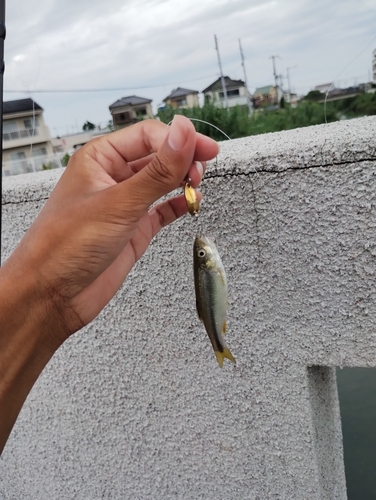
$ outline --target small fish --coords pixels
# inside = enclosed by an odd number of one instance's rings
[[[203,235],[198,235],[195,239],[193,251],[194,253],[194,275],[196,298],[196,305],[199,318],[203,323],[212,344],[218,362],[221,368],[225,357],[235,363],[235,360],[224,341],[223,336],[226,332],[227,300],[227,283],[225,271],[216,247],[212,240]]]
[[[189,181],[185,183],[184,188],[184,194],[186,201],[189,213],[194,216],[198,216],[197,215],[200,209],[200,203],[198,199],[197,194],[195,190],[191,185]]]

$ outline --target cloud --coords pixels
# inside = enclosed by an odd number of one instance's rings
[[[89,120],[94,122],[110,118],[108,105],[123,95],[136,94],[152,98],[155,107],[176,86],[186,86],[200,91],[217,78],[219,73],[214,43],[214,33],[218,38],[224,73],[233,78],[243,78],[238,41],[241,37],[246,63],[247,75],[251,89],[274,82],[270,55],[277,55],[277,73],[286,75],[286,68],[296,66],[291,72],[291,84],[296,91],[305,93],[317,84],[333,80],[371,40],[375,33],[376,12],[372,0],[359,0],[356,4],[351,0],[301,0],[297,3],[286,0],[192,0],[188,3],[169,0],[78,0],[72,2],[59,2],[55,0],[15,0],[7,6],[7,24],[5,89],[17,88],[27,92],[36,88],[51,89],[134,88],[124,92],[95,94],[38,94],[36,99],[44,107],[47,121],[52,128]],[[344,81],[359,78],[367,79],[374,43],[352,63],[342,76]],[[13,94],[5,94],[7,99],[15,98]]]

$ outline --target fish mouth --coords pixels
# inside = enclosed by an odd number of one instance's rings
[[[213,239],[209,237],[204,235],[202,232],[198,232],[196,235],[195,240],[196,242],[200,242],[203,244],[209,245],[210,246],[214,243]]]

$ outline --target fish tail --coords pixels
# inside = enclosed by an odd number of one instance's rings
[[[224,358],[226,358],[233,362],[235,365],[236,363],[235,359],[233,356],[230,351],[226,346],[223,351],[215,351],[216,358],[221,368],[222,368],[223,364]]]

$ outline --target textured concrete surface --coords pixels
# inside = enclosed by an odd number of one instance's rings
[[[225,142],[217,163],[212,163],[201,186],[205,199],[198,224],[188,216],[160,233],[110,304],[90,327],[75,336],[56,354],[31,393],[0,461],[0,497],[9,500],[96,499],[346,499],[340,420],[334,366],[376,366],[376,289],[375,285],[376,227],[376,117]],[[202,224],[204,232],[215,238],[228,275],[230,297],[227,342],[238,364],[226,363],[222,371],[218,366],[203,328],[196,317],[192,270],[192,245],[197,226]],[[36,215],[60,173],[54,171],[5,179],[3,253],[8,256]]]

